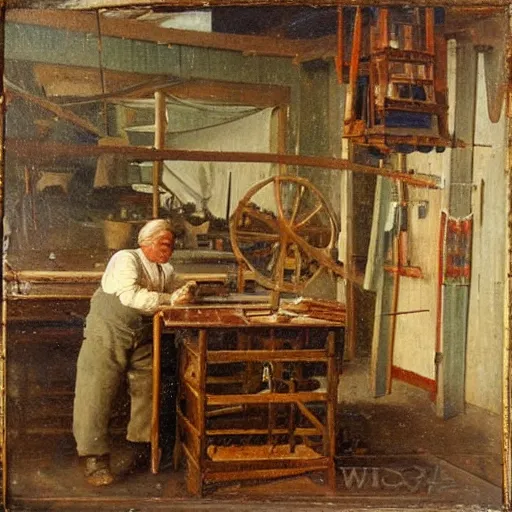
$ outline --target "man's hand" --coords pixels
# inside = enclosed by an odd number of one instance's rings
[[[197,288],[197,283],[194,281],[188,281],[186,284],[172,293],[170,303],[172,305],[178,305],[190,303],[194,301]]]

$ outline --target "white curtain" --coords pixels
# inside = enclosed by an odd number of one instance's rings
[[[163,182],[183,203],[194,202],[199,210],[206,207],[215,217],[225,218],[228,212],[228,189],[231,182],[229,213],[233,212],[240,200],[251,186],[275,173],[275,165],[271,164],[224,162],[165,161],[163,173]],[[195,150],[236,152],[260,152],[267,153],[275,151],[272,133],[272,115],[274,109],[268,108],[232,121],[209,127],[178,134],[168,134],[167,142],[168,148]],[[273,196],[258,202],[264,208],[271,208],[274,202]]]

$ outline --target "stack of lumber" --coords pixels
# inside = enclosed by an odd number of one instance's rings
[[[346,316],[346,308],[345,304],[335,301],[320,299],[304,298],[302,297],[292,302],[282,302],[279,310],[287,312],[294,313],[298,315],[330,321],[344,323]]]

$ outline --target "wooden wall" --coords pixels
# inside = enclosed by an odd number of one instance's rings
[[[472,260],[472,283],[470,295],[466,379],[466,401],[497,413],[501,412],[502,404],[501,386],[504,330],[506,239],[506,171],[507,146],[506,133],[507,119],[504,108],[498,123],[492,124],[487,113],[487,100],[484,71],[483,54],[479,54],[478,63],[478,76],[476,106],[476,121],[473,164],[473,183],[472,206],[474,225]]]
[[[458,101],[476,101],[476,123],[474,139],[464,139],[467,149],[472,148],[472,182],[464,183],[459,178],[455,185],[460,189],[470,189],[471,209],[474,221],[474,231],[472,255],[472,272],[469,296],[469,318],[462,314],[450,321],[460,334],[467,326],[468,332],[466,346],[465,401],[497,413],[502,410],[501,389],[504,326],[504,293],[506,238],[506,133],[507,119],[504,112],[497,124],[491,123],[488,116],[483,67],[483,54],[478,58],[477,88],[476,99],[463,94],[457,94]],[[442,209],[453,215],[462,212],[458,194],[454,194],[450,183],[454,178],[453,167],[459,161],[453,158],[452,149],[441,154],[431,153],[424,155],[416,153],[407,156],[407,167],[417,172],[439,176],[443,189],[436,191],[411,189],[409,247],[412,266],[420,266],[424,275],[423,279],[401,278],[398,311],[428,310],[424,312],[397,317],[397,326],[393,364],[431,380],[435,379],[436,324],[437,306],[438,248],[440,217]],[[453,131],[453,116],[455,97],[455,48],[453,42],[449,47],[450,124]],[[445,310],[460,303],[461,299],[453,294],[445,297]],[[421,201],[428,201],[427,218],[419,219],[418,208]],[[460,125],[454,129],[456,134],[464,132]],[[444,340],[449,344],[452,339]]]

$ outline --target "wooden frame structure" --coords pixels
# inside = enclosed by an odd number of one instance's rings
[[[193,493],[202,496],[206,485],[239,480],[274,478],[322,471],[330,488],[335,487],[335,449],[338,370],[339,334],[344,325],[341,314],[340,321],[302,316],[291,317],[271,315],[268,307],[255,304],[222,307],[193,306],[164,309],[154,316],[154,340],[152,450],[152,471],[157,474],[159,465],[159,439],[160,343],[162,331],[170,329],[186,329],[187,334],[181,344],[180,377],[177,411],[179,437],[176,448],[184,454],[187,465],[187,489]],[[226,386],[213,392],[211,385],[220,380],[210,377],[212,366],[231,363],[243,364],[239,392],[225,392],[237,380],[230,376],[222,380]],[[325,368],[325,389],[301,390],[302,365],[306,364],[322,364]],[[261,372],[262,365],[267,367],[268,389],[259,392],[250,388],[255,369]],[[215,425],[212,419],[226,412],[239,412],[234,423]],[[265,425],[256,427],[248,418],[255,408],[266,412]],[[227,436],[246,440],[247,444],[226,448],[215,441]],[[310,335],[313,330],[322,332],[318,347],[312,348]],[[218,339],[214,334],[220,330],[230,335],[230,342]],[[255,437],[265,438],[267,442],[250,444]],[[285,424],[278,424],[278,411],[283,413]],[[294,368],[292,377],[286,377],[290,364]]]
[[[355,17],[344,135],[355,143],[375,147],[384,152],[390,151],[409,152],[414,150],[429,151],[435,148],[439,151],[454,144],[449,136],[447,123],[446,42],[443,36],[436,33],[434,7],[383,7],[376,10],[375,20],[369,13],[369,20],[363,23],[363,10],[358,6]]]

